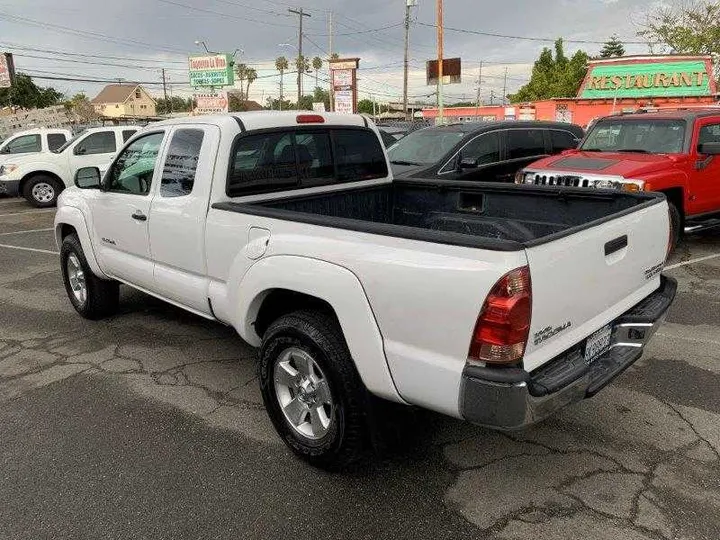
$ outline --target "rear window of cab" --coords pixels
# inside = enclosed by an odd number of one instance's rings
[[[242,196],[383,178],[389,175],[383,147],[376,133],[368,128],[313,127],[306,128],[278,129],[240,135],[234,143],[229,168],[226,192],[229,197]]]

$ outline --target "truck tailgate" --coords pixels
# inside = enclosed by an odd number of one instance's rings
[[[586,360],[591,361],[594,348],[602,348],[606,331],[605,326],[658,288],[660,284],[660,274],[666,257],[669,229],[668,207],[666,203],[658,203],[614,219],[609,220],[552,242],[526,248],[532,283],[532,317],[530,334],[524,359],[524,368],[529,371],[534,370],[568,349],[592,337],[588,342]]]

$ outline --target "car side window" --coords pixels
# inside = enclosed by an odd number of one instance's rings
[[[199,129],[180,129],[174,133],[166,156],[160,188],[160,194],[164,197],[179,197],[188,195],[192,193],[205,132]]]
[[[123,143],[127,142],[137,131],[138,130],[123,130],[122,133]]]
[[[711,124],[701,127],[699,132],[698,145],[709,143],[720,143],[720,124]]]
[[[164,132],[156,132],[140,137],[124,149],[113,164],[105,179],[107,191],[138,195],[145,195],[149,194],[160,146],[164,136]]]
[[[227,188],[227,194],[232,197],[252,193],[261,193],[296,186],[299,181],[294,146],[292,142],[292,134],[287,132],[273,132],[273,133],[250,135],[242,138],[236,143],[230,167]]]
[[[577,148],[579,141],[572,133],[562,130],[551,130],[550,133],[553,152],[558,153],[565,150]]]
[[[49,150],[54,151],[61,147],[67,140],[65,135],[61,133],[52,133],[47,136]]]
[[[110,153],[114,153],[116,150],[116,146],[115,131],[104,131],[100,132],[91,133],[77,144],[74,150],[75,155],[90,155]]]
[[[41,152],[41,139],[40,135],[24,135],[26,136],[21,136],[8,143],[4,153],[17,154],[37,152]]]
[[[543,130],[535,129],[512,129],[508,131],[508,143],[509,159],[516,159],[541,156],[546,154]]]
[[[500,161],[500,138],[498,132],[492,132],[478,136],[467,144],[460,152],[463,159],[476,159],[479,165],[495,163]]]

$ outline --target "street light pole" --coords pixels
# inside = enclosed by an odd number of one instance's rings
[[[437,0],[437,38],[438,60],[438,124],[444,124],[443,82],[443,56],[444,52],[443,48],[444,44],[443,9],[443,0]]]
[[[411,7],[417,6],[417,0],[406,0],[405,21],[404,61],[404,71],[403,94],[403,103],[406,122],[411,119],[408,112],[408,83],[409,61],[409,33],[411,18],[410,16],[411,12]]]

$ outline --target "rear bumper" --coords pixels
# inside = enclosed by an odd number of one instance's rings
[[[677,281],[663,275],[659,289],[613,322],[611,346],[608,351],[590,364],[585,362],[582,348],[584,342],[576,345],[534,372],[529,373],[521,369],[497,369],[474,366],[467,366],[463,374],[460,405],[463,417],[473,423],[498,429],[513,430],[522,428],[542,420],[565,406],[593,396],[640,358],[645,347],[662,322],[676,295]]]
[[[20,180],[16,181],[0,181],[0,195],[6,195],[12,197],[19,196],[19,188]]]

